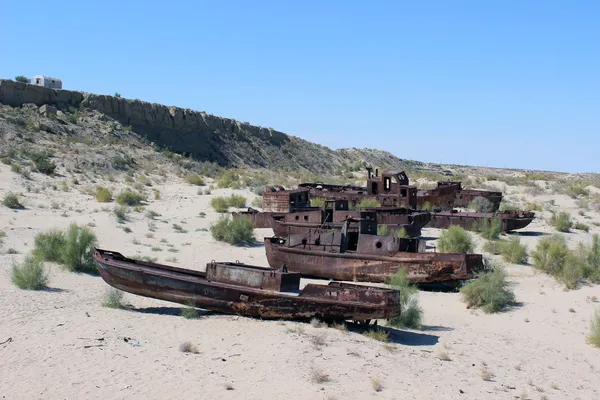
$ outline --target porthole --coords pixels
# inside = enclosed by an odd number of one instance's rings
[[[379,241],[377,242],[376,243],[376,248],[378,248],[378,249],[382,247],[382,243]]]

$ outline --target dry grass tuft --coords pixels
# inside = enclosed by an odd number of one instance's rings
[[[317,349],[320,349],[327,344],[326,335],[323,333],[319,334],[310,336],[310,341],[313,346]]]
[[[330,377],[321,370],[315,367],[313,367],[310,372],[310,380],[314,383],[320,383],[318,384],[326,383],[331,381]]]
[[[200,353],[196,346],[191,343],[192,342],[187,341],[185,342],[183,342],[179,347],[180,351],[186,353],[198,354]]]
[[[494,374],[491,372],[485,367],[483,368],[482,369],[480,375],[483,380],[486,381],[492,381],[494,377]]]
[[[377,377],[371,377],[371,383],[372,387],[375,392],[380,392],[383,390],[383,386],[379,378]]]
[[[389,342],[389,333],[383,330],[379,329],[373,329],[364,332],[363,335],[372,339],[377,340],[383,342]]]

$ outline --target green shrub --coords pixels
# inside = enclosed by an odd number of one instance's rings
[[[246,199],[244,196],[232,194],[228,199],[227,201],[229,206],[237,208],[242,208],[246,207]]]
[[[422,325],[423,311],[418,302],[418,289],[407,281],[405,268],[399,267],[397,272],[391,277],[388,283],[392,289],[398,290],[400,291],[401,313],[395,316],[390,319],[390,324],[395,327],[399,327],[415,329],[421,329]]]
[[[465,231],[462,227],[456,226],[451,226],[441,234],[438,241],[438,247],[440,252],[447,253],[461,253],[465,254],[473,252],[473,243],[469,233]]]
[[[538,269],[555,277],[560,275],[571,251],[567,247],[565,240],[562,236],[550,236],[548,237],[544,237],[539,240],[535,250],[532,253],[533,266]]]
[[[70,225],[66,235],[66,244],[63,255],[63,263],[68,270],[72,271],[91,273],[97,273],[97,269],[93,257],[94,248],[97,244],[97,238],[90,228],[86,226],[80,227],[74,223]]]
[[[53,229],[43,233],[37,234],[34,241],[34,256],[42,260],[47,261],[61,263],[63,259],[62,256],[66,241],[66,237],[63,231],[57,229]]]
[[[27,77],[20,75],[15,77],[15,81],[26,83],[30,83],[30,81]]]
[[[210,202],[211,206],[219,213],[223,213],[227,212],[229,208],[229,205],[226,197],[213,197]]]
[[[432,211],[434,209],[433,205],[429,201],[425,201],[422,207],[422,210],[428,211]]]
[[[15,173],[21,173],[21,166],[18,164],[14,163],[12,164],[11,165],[11,171]]]
[[[113,213],[115,214],[118,223],[125,223],[128,219],[127,215],[128,211],[128,207],[124,206],[125,205],[121,205],[119,206],[115,206],[114,210],[113,208]]]
[[[96,192],[96,200],[99,202],[110,202],[112,199],[112,195],[109,189],[105,187],[101,186],[98,186]]]
[[[478,274],[475,279],[470,281],[460,289],[463,299],[470,307],[483,309],[485,313],[496,313],[515,303],[515,297],[513,291],[509,288],[509,284],[506,280],[506,273],[502,267],[495,267],[492,271],[488,271]]]
[[[89,227],[80,227],[73,223],[66,232],[59,230],[51,230],[45,233],[41,233],[36,236],[33,254],[41,260],[60,263],[70,271],[74,271],[92,273],[97,273],[96,267],[93,258],[93,252],[97,241],[96,237]]]
[[[145,201],[145,197],[140,193],[129,190],[125,190],[119,194],[116,198],[116,202],[121,205],[135,206],[141,204],[142,201]]]
[[[180,315],[187,319],[196,319],[199,317],[199,313],[195,306],[194,302],[190,301],[186,302],[186,307],[181,308]]]
[[[592,245],[588,247],[584,246],[580,246],[580,253],[582,253],[586,260],[586,266],[585,275],[591,282],[596,283],[600,283],[600,237],[598,234],[594,234],[592,238]]]
[[[568,195],[573,198],[576,198],[580,196],[588,196],[589,194],[588,190],[585,188],[586,186],[584,183],[580,182],[575,182],[571,184],[570,184],[566,190],[567,195]]]
[[[7,194],[4,199],[3,201],[3,205],[11,209],[24,209],[24,207],[20,202],[18,196],[15,194]]]
[[[310,206],[312,207],[316,207],[321,208],[325,206],[325,203],[326,199],[322,198],[311,198],[310,201]]]
[[[205,183],[201,176],[195,173],[188,173],[184,178],[185,181],[190,184],[198,186],[202,186],[206,184]]]
[[[356,209],[363,209],[368,208],[379,207],[381,206],[379,202],[377,200],[373,199],[363,199],[357,204]]]
[[[585,232],[589,232],[589,226],[585,224],[580,222],[576,222],[573,226],[573,228],[577,230],[581,230]]]
[[[33,161],[38,172],[48,175],[53,175],[56,168],[56,165],[49,159],[50,155],[44,152],[31,152],[27,153],[28,157]]]
[[[240,188],[241,184],[239,180],[239,175],[233,170],[226,170],[221,176],[216,185],[220,188]]]
[[[494,240],[498,239],[502,229],[502,221],[498,218],[492,218],[491,220],[486,217],[481,219],[478,223],[475,223],[476,227],[476,231],[484,238],[490,240]]]
[[[187,233],[188,231],[184,229],[184,228],[177,224],[172,224],[173,229],[178,233]]]
[[[26,258],[22,264],[20,265],[13,264],[11,276],[11,280],[18,288],[26,290],[39,290],[47,287],[48,276],[44,269],[43,262],[40,258],[30,254]]]
[[[104,307],[118,309],[123,309],[124,307],[122,301],[124,293],[118,289],[114,288],[115,287],[110,287],[105,291],[103,305]]]
[[[259,196],[254,198],[251,204],[252,207],[258,208],[262,208],[263,206],[263,201],[262,197]]]
[[[591,321],[590,332],[587,338],[587,342],[592,345],[596,347],[600,348],[600,311],[596,310],[593,317]]]
[[[562,232],[569,232],[573,225],[569,214],[565,212],[561,212],[557,213],[553,213],[551,218],[550,223],[557,231]]]
[[[519,207],[516,205],[508,202],[504,200],[502,200],[500,204],[499,209],[500,212],[507,211],[514,211],[519,210]]]
[[[500,249],[501,243],[503,242],[496,240],[489,240],[487,241],[486,241],[483,247],[483,251],[494,255],[499,255],[501,250]]]
[[[466,208],[473,210],[477,212],[486,213],[490,213],[495,211],[495,206],[491,201],[484,197],[478,196],[473,199]]]
[[[222,241],[234,245],[244,245],[251,244],[255,242],[253,226],[252,222],[248,220],[233,220],[226,216],[221,216],[215,224],[211,225],[210,230],[214,239],[218,241]]]
[[[518,236],[512,236],[508,241],[504,241],[500,243],[500,254],[502,254],[504,261],[515,264],[525,264],[527,261],[527,249],[525,245],[521,244]]]

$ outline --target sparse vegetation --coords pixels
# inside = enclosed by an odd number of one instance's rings
[[[590,326],[590,332],[587,338],[587,342],[600,349],[600,311],[596,310],[592,318]]]
[[[516,264],[525,264],[527,261],[527,249],[525,245],[521,244],[518,236],[512,236],[508,241],[504,241],[500,242],[499,250],[505,262]]]
[[[326,199],[322,198],[311,198],[310,201],[310,206],[312,207],[316,207],[321,208],[325,206],[325,203]]]
[[[374,199],[363,199],[356,205],[356,209],[362,209],[376,207],[380,207],[380,203],[376,200]]]
[[[210,230],[214,239],[218,241],[222,241],[236,246],[253,244],[255,242],[253,225],[251,221],[245,220],[235,220],[231,219],[227,216],[221,216],[215,224],[211,225]]]
[[[310,378],[312,382],[320,384],[330,382],[330,377],[322,371],[319,369],[313,367],[310,372]]]
[[[98,186],[96,190],[96,200],[99,202],[105,203],[106,202],[110,202],[112,199],[112,195],[109,189],[103,186]]]
[[[560,212],[556,213],[553,213],[549,223],[558,231],[561,232],[569,232],[572,227],[573,223],[572,224],[571,218],[569,214],[565,212]]]
[[[396,273],[391,278],[388,283],[392,288],[400,291],[401,312],[399,315],[395,316],[390,319],[390,326],[417,329],[421,329],[422,325],[423,310],[418,303],[418,289],[413,285],[408,282],[405,270],[400,267]]]
[[[502,242],[497,240],[489,240],[484,243],[483,247],[483,251],[494,255],[499,255],[500,253],[500,246]]]
[[[118,204],[122,205],[133,206],[140,205],[142,201],[145,201],[145,197],[141,194],[127,189],[119,194],[115,199]]]
[[[187,233],[188,231],[184,229],[184,228],[177,224],[172,224],[172,226],[175,232],[180,233]]]
[[[574,229],[579,230],[586,232],[589,232],[589,226],[585,224],[580,222],[576,222],[573,226]]]
[[[19,82],[28,83],[30,82],[28,78],[22,75],[20,75],[15,77],[15,81]]]
[[[380,392],[383,390],[383,386],[379,378],[375,377],[371,377],[371,381],[372,387],[375,392]]]
[[[465,231],[462,227],[456,226],[451,226],[441,234],[438,241],[438,248],[440,252],[447,253],[461,253],[463,254],[472,253],[474,248],[472,240],[468,232]]]
[[[93,258],[93,250],[97,242],[96,237],[88,226],[80,227],[76,224],[72,223],[66,232],[59,230],[51,230],[45,233],[41,233],[36,236],[35,241],[34,255],[45,261],[56,262],[61,264],[69,271],[76,272],[97,273],[96,267]]]
[[[201,176],[195,173],[190,173],[186,175],[185,174],[184,180],[188,183],[192,185],[201,186],[205,185],[205,183]]]
[[[13,264],[11,275],[11,280],[18,288],[26,290],[40,290],[47,287],[48,276],[44,268],[43,260],[30,253],[25,259],[21,265]]]
[[[495,209],[494,205],[491,201],[486,198],[479,196],[473,199],[469,204],[467,208],[473,210],[477,212],[486,213],[490,213],[495,211]]]
[[[104,295],[103,306],[109,308],[119,309],[123,309],[124,307],[122,303],[124,293],[118,289],[114,288],[115,287],[111,287],[106,290]]]
[[[230,207],[242,208],[246,206],[246,198],[242,196],[233,194],[228,197],[216,197],[212,198],[210,203],[213,208],[219,213],[223,213],[227,212]]]
[[[57,165],[50,161],[50,155],[45,152],[27,152],[25,155],[34,162],[37,171],[44,174],[49,175],[53,175]]]
[[[229,205],[226,198],[224,197],[215,197],[211,199],[210,203],[213,208],[219,213],[225,213],[229,210]]]
[[[501,232],[502,226],[501,220],[498,218],[492,218],[491,220],[487,218],[482,218],[479,223],[476,223],[476,229],[479,234],[484,238],[490,240],[494,240],[498,239]]]
[[[388,332],[381,329],[371,329],[364,332],[363,331],[363,335],[372,339],[383,342],[389,342],[389,334]]]
[[[179,350],[184,353],[200,354],[198,353],[200,353],[196,346],[191,343],[192,342],[187,341],[185,342],[184,342],[179,346]]]
[[[188,319],[197,319],[199,316],[198,310],[195,308],[195,304],[192,302],[186,302],[186,307],[182,307],[180,311],[180,315],[185,318]]]
[[[118,223],[125,223],[128,219],[127,215],[129,211],[127,207],[123,205],[119,205],[114,207],[113,212],[116,218]]]
[[[229,206],[232,207],[238,208],[242,208],[246,207],[246,199],[244,196],[232,194],[228,199],[227,201]]]
[[[464,301],[471,307],[476,308],[480,308],[487,313],[494,313],[502,311],[515,302],[515,297],[506,280],[506,273],[503,268],[496,266],[492,271],[488,271],[478,274],[474,280],[472,280],[460,289]]]
[[[24,209],[24,207],[20,202],[18,196],[15,194],[10,193],[5,196],[3,201],[3,205],[11,209]]]

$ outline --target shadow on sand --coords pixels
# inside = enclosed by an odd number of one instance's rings
[[[182,305],[181,307],[141,307],[143,308],[127,307],[128,311],[141,313],[148,314],[165,315],[176,316],[180,316],[182,308],[186,307]],[[204,316],[215,315],[216,313],[206,310],[196,308],[198,318]]]

